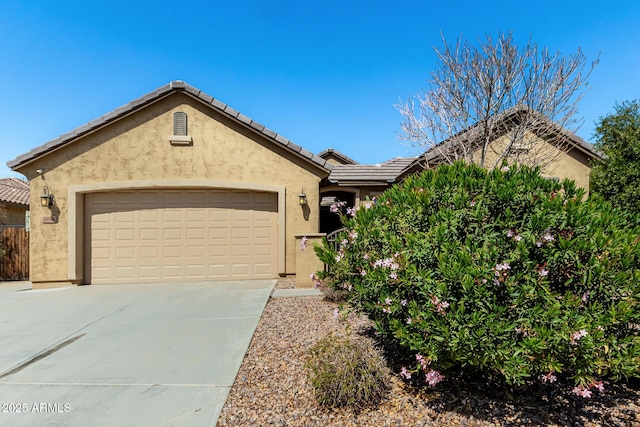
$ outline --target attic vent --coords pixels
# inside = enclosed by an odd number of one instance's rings
[[[187,136],[187,114],[183,112],[175,112],[174,115],[174,135],[179,136]]]

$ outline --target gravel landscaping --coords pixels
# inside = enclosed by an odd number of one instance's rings
[[[389,392],[387,398],[377,407],[356,412],[345,408],[327,408],[317,404],[304,370],[304,362],[307,350],[330,331],[340,334],[346,334],[345,325],[334,317],[335,304],[320,296],[310,297],[270,298],[218,422],[218,426],[479,426],[526,425],[573,426],[640,426],[640,381],[633,381],[626,385],[605,384],[607,391],[590,399],[581,399],[564,390],[570,390],[569,385],[554,388],[534,387],[524,390],[501,390],[481,384],[449,380],[432,389],[414,388],[400,379],[397,373],[390,373],[388,380]],[[370,345],[380,347],[366,317],[350,322],[354,339],[369,341]],[[290,279],[281,279],[276,288],[293,288],[294,282]]]

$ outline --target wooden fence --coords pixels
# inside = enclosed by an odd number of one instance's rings
[[[29,232],[23,227],[7,227],[5,228],[0,228],[0,281],[11,280],[29,280]]]

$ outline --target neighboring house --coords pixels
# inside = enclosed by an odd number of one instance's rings
[[[318,152],[318,156],[324,159],[329,163],[333,165],[340,165],[355,164],[359,163],[344,154],[332,148],[329,148],[319,153]]]
[[[274,278],[296,274],[298,286],[312,285],[308,274],[323,268],[310,248],[304,251],[306,237],[311,243],[341,226],[337,216],[329,212],[330,206],[338,200],[355,207],[376,196],[411,173],[419,171],[429,154],[416,158],[396,158],[377,165],[361,165],[338,151],[329,149],[315,155],[216,99],[181,81],[174,81],[97,119],[8,162],[8,166],[29,178],[32,206],[30,232],[31,279],[34,288],[80,284],[102,284]],[[567,154],[586,166],[583,153],[591,145],[577,144],[575,153]]]
[[[592,162],[602,158],[600,153],[592,145],[570,131],[559,126],[540,114],[536,114],[538,128],[527,128],[517,142],[511,138],[510,132],[519,125],[520,115],[529,112],[524,108],[514,108],[496,119],[494,131],[495,138],[489,145],[485,164],[490,165],[500,160],[500,155],[506,153],[505,160],[510,163],[515,162],[539,164],[536,160],[536,155],[548,163],[541,168],[541,174],[549,178],[562,180],[566,178],[574,180],[579,187],[589,190],[589,177]],[[408,175],[427,168],[436,166],[446,161],[446,156],[452,158],[458,156],[464,159],[465,153],[455,152],[462,140],[466,146],[472,147],[471,156],[475,162],[479,161],[481,151],[479,141],[481,136],[476,128],[472,127],[433,147],[417,158],[401,175],[401,179]]]
[[[21,179],[13,178],[4,178],[0,180],[0,226],[24,227],[28,219],[29,205],[29,184]]]

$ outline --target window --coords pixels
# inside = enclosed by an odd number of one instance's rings
[[[169,140],[171,145],[178,146],[191,146],[193,143],[192,137],[188,135],[187,118],[187,114],[184,112],[175,112],[173,115],[173,135],[169,136]]]
[[[188,135],[187,130],[187,117],[186,113],[182,112],[175,112],[174,115],[174,135],[179,136],[184,136]]]

